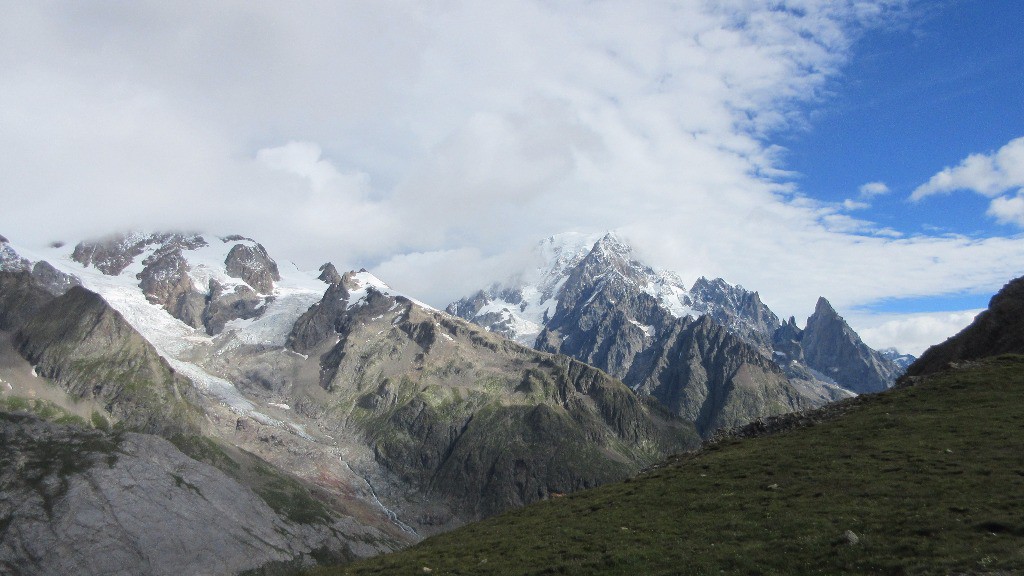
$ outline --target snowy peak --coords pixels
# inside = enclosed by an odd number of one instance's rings
[[[694,284],[690,292],[694,311],[698,314],[707,315],[749,343],[766,352],[771,350],[771,341],[773,333],[781,326],[778,317],[765,305],[760,300],[758,293],[746,290],[741,286],[732,286],[720,278],[711,280],[701,276]]]

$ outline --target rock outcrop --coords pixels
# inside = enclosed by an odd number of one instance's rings
[[[245,244],[237,244],[230,250],[225,261],[226,271],[229,276],[242,279],[260,294],[269,294],[273,292],[274,282],[281,279],[277,265],[269,256],[264,247],[258,243],[253,246]]]
[[[163,245],[143,260],[144,269],[136,276],[140,281],[139,286],[150,302],[161,306],[173,316],[196,328],[203,326],[203,313],[208,300],[205,295],[197,291],[189,274],[189,266],[182,253],[181,246],[173,242]]]

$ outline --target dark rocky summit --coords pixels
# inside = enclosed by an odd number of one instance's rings
[[[843,387],[858,393],[878,392],[891,387],[900,372],[899,368],[888,358],[864,344],[856,333],[834,309],[825,298],[821,296],[816,305],[815,312],[809,317],[805,328],[802,332],[794,331],[795,326],[789,326],[777,336],[776,340],[781,347],[791,346],[794,342],[799,343],[801,354],[808,366],[830,378]]]
[[[230,251],[225,261],[226,271],[229,276],[240,278],[261,294],[269,294],[273,292],[274,282],[280,280],[279,270],[275,262],[271,259],[263,246],[259,244],[252,246],[244,244],[236,244]]]
[[[318,277],[318,279],[328,284],[338,284],[342,282],[342,277],[332,263],[329,262],[322,265],[319,269],[321,273]]]

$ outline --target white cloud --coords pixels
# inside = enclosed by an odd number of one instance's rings
[[[999,197],[992,200],[986,214],[995,218],[999,223],[1006,224],[1014,224],[1020,227],[1024,228],[1024,192],[1018,191],[1016,195],[1012,197],[1008,196]]]
[[[962,311],[893,315],[874,315],[863,318],[854,317],[849,319],[864,341],[875,349],[896,348],[902,353],[909,353],[919,357],[929,346],[941,343],[970,324],[981,310],[968,310]]]
[[[859,197],[867,199],[882,195],[888,194],[890,191],[889,187],[883,182],[876,181],[863,184],[859,189]]]
[[[851,199],[847,199],[843,201],[842,205],[844,209],[850,211],[867,209],[871,207],[871,204],[866,202]]]
[[[911,195],[911,200],[918,201],[933,194],[948,193],[958,190],[967,190],[992,198],[1000,195],[1010,189],[1024,187],[1024,136],[1010,141],[996,152],[988,154],[971,154],[955,167],[947,167],[935,175],[926,183],[916,188]]]
[[[885,21],[902,2],[803,0],[796,9],[758,0],[650,2],[548,2],[342,1],[322,4],[220,3],[192,5],[144,0],[130,3],[20,3],[6,8],[0,31],[0,233],[24,243],[77,238],[131,227],[199,229],[259,237],[278,257],[312,269],[328,259],[340,267],[372,267],[386,281],[439,306],[512,271],[522,250],[548,235],[566,230],[627,232],[654,263],[689,276],[712,275],[753,288],[780,314],[806,315],[822,293],[842,308],[884,298],[997,288],[1024,265],[1024,245],[1019,238],[895,237],[893,231],[839,212],[857,209],[882,188],[871,182],[848,205],[824,205],[800,195],[770,138],[774,130],[802,125],[806,105],[821,102],[863,26]],[[1010,182],[1012,149],[986,164]],[[1013,199],[992,207],[1011,218]]]

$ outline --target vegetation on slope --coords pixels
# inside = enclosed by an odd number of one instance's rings
[[[1006,355],[969,364],[888,392],[841,402],[811,416],[792,416],[769,424],[776,433],[753,438],[723,438],[697,454],[678,457],[631,480],[532,505],[431,539],[407,550],[345,567],[322,569],[315,574],[722,574],[883,573],[887,574],[984,573],[1024,570],[1024,393],[1024,356]]]

